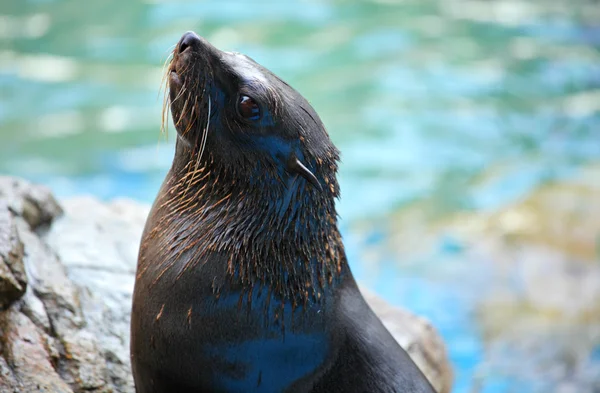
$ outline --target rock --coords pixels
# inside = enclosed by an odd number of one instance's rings
[[[59,255],[70,276],[82,290],[81,300],[85,317],[89,326],[104,352],[111,379],[119,392],[134,392],[133,381],[130,374],[129,347],[129,338],[131,302],[139,244],[143,227],[149,208],[130,201],[116,201],[108,205],[90,197],[83,197],[65,202],[65,216],[55,223],[45,237],[47,242]]]
[[[37,230],[52,224],[53,219],[62,214],[62,210],[47,189],[16,179],[0,178],[0,216],[0,255],[20,287],[17,295],[12,292],[0,291],[0,303],[7,306],[0,314],[0,369],[4,376],[0,391],[37,392],[111,392],[106,362],[94,336],[87,327],[87,322],[83,317],[79,296],[79,288],[68,278],[66,270],[55,253],[38,234]]]
[[[11,211],[18,216],[23,218],[29,224],[32,229],[36,229],[44,224],[48,224],[62,213],[62,210],[49,189],[39,185],[34,185],[28,182],[18,179],[4,176],[0,176],[0,199],[5,200],[8,204]]]
[[[0,304],[6,303],[7,309],[0,312],[0,392],[101,392],[134,393],[129,360],[129,325],[131,302],[139,243],[149,207],[127,200],[104,203],[90,197],[78,198],[63,202],[64,213],[47,189],[19,180],[0,176],[0,256],[6,260],[10,250],[16,250],[10,262],[0,266],[0,277],[10,272],[12,290],[0,292]],[[364,291],[367,299],[397,340],[405,347],[440,393],[449,393],[452,382],[452,375],[443,342],[428,322],[406,311],[392,307],[371,293]],[[21,262],[22,269],[15,267],[17,259]]]
[[[400,345],[407,350],[413,360],[428,378],[438,392],[451,392],[453,380],[453,373],[448,363],[445,345],[441,338],[435,331],[434,327],[425,319],[402,309],[392,306],[382,299],[365,288],[360,288],[369,304],[381,319],[384,325]]]
[[[28,289],[23,297],[23,301],[21,307],[21,311],[37,326],[47,333],[50,333],[51,329],[50,320],[46,312],[43,302],[33,293],[33,289],[29,288]]]
[[[0,309],[6,308],[24,294],[27,288],[27,278],[23,261],[23,246],[17,233],[15,224],[6,202],[0,199]]]
[[[0,329],[2,333],[3,349],[3,356],[12,370],[15,379],[18,385],[10,387],[15,391],[26,392],[43,392],[70,393],[74,391],[61,378],[56,371],[47,347],[47,340],[45,336],[26,316],[14,309],[10,309],[0,314]]]
[[[22,384],[18,381],[14,375],[12,369],[8,365],[3,357],[0,357],[0,391],[8,393],[16,393],[21,392],[24,388]]]

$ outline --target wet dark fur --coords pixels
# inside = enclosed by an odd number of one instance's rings
[[[336,178],[338,154],[316,113],[304,98],[284,82],[246,56],[218,51],[203,39],[188,33],[177,46],[168,71],[169,101],[178,137],[173,165],[152,208],[141,242],[133,304],[131,331],[131,357],[137,392],[281,392],[433,392],[430,384],[365,303],[350,272],[337,225],[335,198],[340,194]],[[259,123],[245,120],[235,111],[239,92],[260,101],[263,117]],[[311,171],[318,183],[313,185],[295,160]]]

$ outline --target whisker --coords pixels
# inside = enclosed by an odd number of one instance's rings
[[[204,152],[206,144],[208,134],[210,125],[211,109],[211,98],[209,94],[208,99],[208,105],[207,124],[205,130],[203,134],[203,141],[198,160],[199,162]]]
[[[182,109],[180,117],[177,123],[177,126],[187,115],[187,107],[189,100],[189,96],[188,96],[185,101]]]
[[[161,81],[161,86],[163,85],[167,85],[169,84],[164,82],[167,81],[167,80],[169,72],[165,71],[170,64],[173,58],[173,53],[169,54],[163,63],[162,69],[162,73],[163,75]],[[161,87],[158,94],[160,94],[160,90],[162,90],[162,88]]]
[[[163,103],[161,117],[161,135],[165,135],[165,139],[168,140],[168,115],[170,107],[170,103],[168,95],[169,93],[169,86],[168,79],[165,79],[164,84]]]

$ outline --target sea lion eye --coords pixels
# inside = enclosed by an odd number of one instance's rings
[[[254,121],[259,120],[261,116],[260,109],[259,105],[257,104],[255,100],[250,97],[245,95],[240,95],[238,103],[238,111],[241,117],[245,119]]]

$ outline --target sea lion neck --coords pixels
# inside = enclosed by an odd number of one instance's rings
[[[239,177],[237,172],[230,172],[228,167],[210,166],[211,155],[207,154],[207,166],[195,167],[195,162],[188,157],[186,170],[175,164],[182,158],[177,157],[156,204],[163,218],[155,224],[154,233],[162,238],[164,252],[172,259],[179,255],[186,255],[185,264],[177,269],[182,276],[218,255],[225,256],[224,260],[226,277],[219,278],[247,288],[266,285],[276,294],[297,304],[312,299],[319,299],[321,294],[340,279],[346,265],[346,257],[337,224],[335,205],[338,188],[335,176],[323,178],[324,169],[317,166],[315,172],[328,186],[320,190],[309,184],[298,175],[285,173],[279,178],[260,172],[262,165],[255,165],[259,180]],[[179,145],[176,154],[191,154],[184,145]]]

